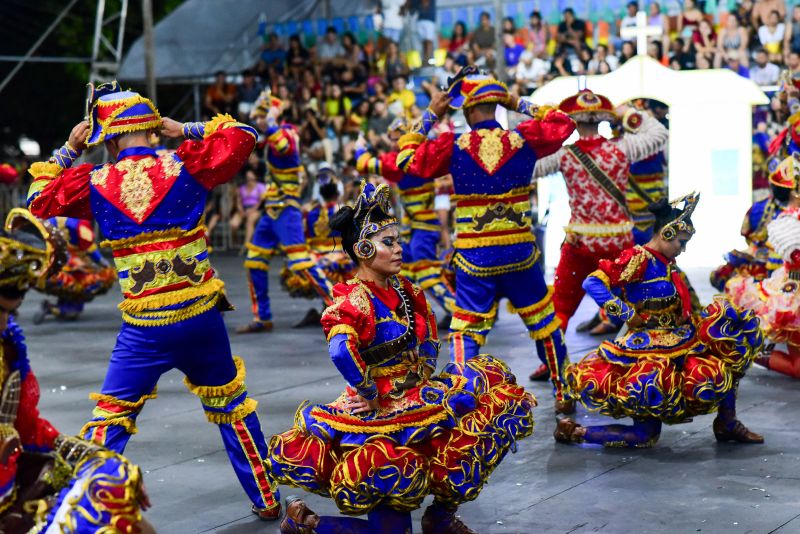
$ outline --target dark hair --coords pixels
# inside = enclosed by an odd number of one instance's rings
[[[330,220],[329,225],[331,229],[339,232],[341,236],[343,248],[350,258],[357,262],[360,260],[355,254],[354,247],[359,238],[359,234],[363,218],[367,215],[361,215],[358,220],[354,220],[355,212],[354,207],[344,206],[338,210]],[[379,223],[392,218],[383,212],[380,207],[376,207],[371,211],[370,221]]]
[[[319,193],[323,200],[328,201],[336,200],[339,196],[339,191],[338,186],[336,182],[331,181],[324,184],[319,187]]]
[[[541,20],[541,14],[538,10],[534,10],[529,14],[529,18],[537,17],[538,18]]]
[[[574,16],[575,14],[574,10],[570,7],[568,7],[563,10],[562,14],[565,15],[568,13]]]
[[[677,218],[681,213],[681,211],[672,207],[666,198],[661,199],[648,205],[648,209],[655,217],[655,222],[653,228],[654,232],[658,232],[669,223]],[[684,219],[687,223],[691,224],[691,219]]]
[[[467,29],[466,24],[462,21],[460,20],[455,23],[453,31],[453,35],[455,35],[455,29],[460,27],[462,30],[462,37],[466,37],[467,35]]]
[[[7,285],[5,286],[0,286],[0,297],[5,298],[10,300],[14,300],[22,298],[26,295],[28,289],[21,289],[14,285]]]
[[[486,11],[482,11],[479,16],[479,18],[487,18],[491,20],[490,14]]]
[[[330,33],[339,34],[334,26],[328,26],[326,30],[326,33]]]
[[[636,7],[638,10],[638,2],[631,0],[626,4],[626,8],[632,7]]]
[[[223,70],[219,70],[215,72],[214,76],[217,77],[221,75],[224,76],[226,76],[226,72]]]
[[[778,201],[783,203],[788,201],[790,197],[791,188],[782,187],[770,182],[770,188],[772,192],[773,197]]]

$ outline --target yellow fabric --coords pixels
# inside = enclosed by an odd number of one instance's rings
[[[207,397],[213,397],[229,395],[238,389],[244,382],[246,375],[245,365],[242,359],[238,356],[234,356],[233,358],[237,372],[235,377],[229,383],[218,386],[206,386],[196,385],[191,382],[188,377],[184,377],[184,383],[190,392],[202,398]]]

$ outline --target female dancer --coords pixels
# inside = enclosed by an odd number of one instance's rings
[[[729,281],[726,290],[735,304],[751,310],[760,318],[762,330],[772,343],[786,343],[788,352],[770,349],[756,359],[758,363],[768,368],[795,378],[800,378],[800,180],[798,176],[800,172],[792,155],[779,167],[779,171],[770,175],[771,185],[790,191],[786,208],[780,215],[767,225],[768,240],[776,254],[781,258],[783,265],[768,278],[761,280],[752,276],[738,275]]]
[[[570,419],[559,420],[554,437],[559,442],[601,444],[608,447],[651,447],[659,439],[662,423],[677,423],[696,415],[719,411],[712,428],[717,440],[745,443],[763,443],[763,437],[750,431],[736,418],[735,401],[738,382],[763,344],[763,338],[752,312],[737,310],[725,297],[719,297],[697,317],[692,317],[688,283],[674,262],[694,233],[691,216],[699,199],[697,194],[684,197],[670,204],[663,200],[650,206],[656,217],[654,236],[646,245],[627,249],[614,261],[603,260],[583,285],[589,295],[609,314],[627,322],[630,331],[615,340],[603,342],[597,350],[566,370],[568,385],[587,408],[616,418],[633,417],[633,426],[615,424],[583,427]]]
[[[504,364],[485,354],[467,361],[462,377],[448,369],[433,377],[438,351],[436,321],[422,291],[398,274],[403,262],[396,219],[389,217],[389,187],[365,184],[354,208],[344,207],[331,219],[331,227],[341,232],[344,249],[358,265],[354,280],[335,286],[335,304],[327,309],[322,318],[332,360],[349,385],[340,397],[328,405],[300,405],[293,429],[273,437],[269,446],[269,462],[273,474],[280,482],[333,498],[342,513],[353,515],[368,513],[368,519],[316,516],[300,499],[287,500],[287,515],[281,525],[282,533],[407,532],[411,530],[410,514],[430,492],[436,498],[422,518],[423,533],[472,533],[455,515],[458,504],[476,498],[491,471],[509,450],[515,450],[515,441],[532,434],[534,398],[522,389]]]

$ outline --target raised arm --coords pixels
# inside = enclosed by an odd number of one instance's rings
[[[626,249],[615,261],[603,260],[599,261],[599,268],[588,276],[584,281],[582,285],[587,294],[600,306],[604,308],[608,315],[627,321],[635,315],[635,310],[620,298],[614,291],[628,283],[641,280],[647,267],[648,256],[644,249],[638,248]]]
[[[519,113],[533,118],[518,125],[517,130],[536,153],[537,159],[534,175],[535,178],[551,175],[559,171],[562,154],[561,146],[575,129],[575,123],[566,114],[546,106],[540,107],[521,99],[517,99],[510,102],[509,107]]]
[[[205,188],[209,190],[216,186],[231,180],[244,164],[255,146],[257,135],[254,128],[236,121],[229,115],[218,115],[206,123],[181,123],[165,118],[162,134],[168,137],[183,137],[187,139],[176,151],[177,156],[183,161],[184,167],[191,176]]]
[[[626,132],[617,142],[617,146],[626,154],[631,162],[639,161],[647,158],[662,150],[666,145],[668,138],[668,130],[657,120],[647,113],[642,113],[629,108],[624,114],[623,119]],[[637,127],[628,125],[634,125],[640,122],[642,124]],[[636,119],[633,115],[638,115],[641,120]]]
[[[368,152],[363,144],[357,144],[355,152],[356,166],[358,172],[364,174],[376,174],[393,183],[399,182],[403,175],[402,171],[397,167],[397,152],[390,152],[381,154],[377,157],[373,156]]]
[[[448,132],[433,140],[427,140],[428,133],[438,121],[440,116],[447,111],[450,99],[446,93],[440,92],[433,95],[429,108],[424,112],[421,120],[412,131],[401,137],[399,141],[400,151],[397,157],[396,164],[401,171],[426,179],[434,179],[449,173],[449,167],[455,139],[454,135]]]

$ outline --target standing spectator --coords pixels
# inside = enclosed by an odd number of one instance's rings
[[[238,109],[240,120],[245,122],[249,119],[249,115],[253,105],[261,92],[263,88],[256,80],[254,73],[249,69],[242,71],[242,82],[237,88]]]
[[[472,34],[470,42],[470,47],[475,57],[476,64],[482,59],[486,62],[492,62],[494,58],[495,38],[495,29],[491,23],[490,15],[485,11],[480,14],[479,21],[479,25]]]
[[[458,64],[466,64],[467,62],[466,54],[469,48],[469,43],[466,26],[463,21],[457,21],[454,26],[452,35],[448,45],[448,53],[454,55]]]
[[[436,27],[436,4],[435,0],[415,0],[414,7],[418,15],[417,24],[417,30],[423,46],[423,63],[427,65],[433,57],[433,52],[438,39]]]
[[[298,35],[294,33],[289,40],[289,47],[286,55],[286,59],[289,75],[295,79],[300,79],[301,74],[307,69],[311,56],[307,49],[302,44]]]
[[[392,87],[392,91],[388,96],[386,100],[390,113],[396,116],[404,116],[410,113],[411,108],[416,104],[416,99],[415,94],[411,90],[407,88],[407,79],[401,75],[396,77],[391,81]]]
[[[730,13],[727,19],[725,26],[720,32],[717,39],[717,49],[714,62],[715,68],[720,68],[723,59],[727,60],[732,52],[739,54],[739,64],[745,67],[749,64],[748,52],[749,38],[746,30],[740,26],[738,16],[734,13]]]
[[[777,10],[773,10],[767,16],[766,24],[761,25],[758,29],[758,35],[761,46],[767,51],[770,61],[782,62],[783,58],[781,47],[784,37],[786,26],[781,20],[781,15]]]
[[[218,71],[215,75],[215,80],[213,84],[206,89],[204,104],[206,111],[210,117],[219,114],[234,114],[236,111],[236,98],[237,90],[236,85],[226,82],[226,73],[223,71]]]
[[[697,31],[694,32],[692,40],[696,55],[696,61],[699,67],[701,57],[705,60],[703,63],[707,63],[710,67],[713,63],[717,47],[717,37],[715,32],[709,21],[704,18],[699,22]]]
[[[752,26],[755,28],[759,28],[769,23],[769,15],[774,11],[778,11],[778,18],[780,21],[785,20],[786,14],[786,5],[784,0],[756,0],[753,5],[751,13]]]
[[[399,44],[403,29],[403,18],[404,10],[407,0],[381,0],[381,9],[383,17],[383,24],[381,32],[384,37],[395,44]]]
[[[759,48],[755,53],[754,62],[756,63],[750,67],[750,78],[757,84],[761,86],[769,86],[777,84],[780,77],[780,68],[773,63],[769,62],[769,58],[766,50]]]
[[[636,15],[638,11],[638,3],[635,1],[629,1],[626,5],[626,9],[625,14],[622,18],[617,20],[617,33],[618,37],[614,40],[615,47],[620,47],[622,43],[625,39],[621,37],[622,35],[622,30],[629,28],[635,28],[637,23],[636,19]]]
[[[530,50],[521,55],[519,66],[518,64],[516,71],[516,81],[520,88],[520,94],[524,95],[529,94],[540,85],[541,85],[550,68],[547,62],[536,56]]]
[[[678,20],[678,33],[684,42],[684,50],[688,52],[691,48],[693,42],[694,36],[698,29],[701,20],[703,20],[703,13],[697,6],[694,0],[684,0],[684,8]]]
[[[505,61],[508,72],[507,78],[513,80],[515,76],[516,67],[520,61],[520,57],[525,50],[524,46],[516,42],[514,32],[503,32],[504,53]]]
[[[586,27],[585,22],[575,17],[574,10],[569,7],[563,10],[563,18],[557,28],[556,40],[560,51],[565,51],[571,55],[575,55],[585,42],[586,32]]]
[[[546,22],[543,21],[539,11],[532,11],[529,17],[529,25],[527,29],[528,41],[528,47],[534,57],[544,60],[548,59],[547,47],[549,39],[549,30]]]
[[[333,64],[341,61],[345,55],[345,50],[340,41],[337,30],[333,26],[329,26],[323,39],[317,46],[316,55],[318,60],[324,69],[328,69]]]
[[[749,70],[746,66],[742,64],[740,54],[735,50],[729,50],[726,54],[726,58],[725,67],[735,72],[739,75],[745,78],[749,78],[750,76]]]
[[[262,49],[260,59],[263,65],[259,70],[262,72],[269,72],[273,70],[278,73],[283,73],[285,68],[286,60],[286,51],[283,47],[276,33],[270,33],[264,46]]]

